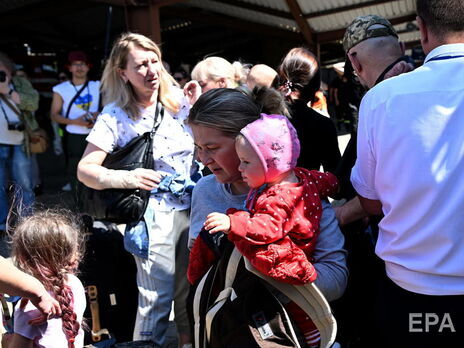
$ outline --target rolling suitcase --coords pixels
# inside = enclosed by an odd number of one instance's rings
[[[123,342],[132,340],[138,301],[138,292],[136,284],[136,266],[133,256],[124,249],[123,236],[115,224],[98,221],[92,222],[89,217],[87,224],[89,233],[87,238],[85,255],[80,268],[80,278],[86,288],[88,304],[84,315],[90,330],[86,335],[85,344],[95,344],[111,337],[112,341]]]

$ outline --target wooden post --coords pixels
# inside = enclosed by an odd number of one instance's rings
[[[160,5],[150,1],[148,6],[126,6],[126,14],[127,30],[139,33],[144,35],[152,39],[155,43],[160,44],[161,42],[160,10]]]
[[[150,27],[150,32],[151,30],[150,36],[155,43],[159,45],[160,43],[161,45],[161,34],[160,13],[160,5],[156,4],[151,1],[149,3],[148,20]]]
[[[309,25],[303,14],[301,9],[297,1],[298,0],[286,0],[288,6],[290,11],[300,30],[302,35],[306,42],[308,46],[313,51],[315,48],[314,42],[312,36],[313,35],[312,30]]]

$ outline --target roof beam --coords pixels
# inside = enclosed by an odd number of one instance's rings
[[[294,19],[292,15],[289,13],[285,11],[278,10],[254,4],[245,2],[240,0],[215,0],[215,2],[223,3],[224,4],[231,5],[245,9],[255,11],[262,13],[279,17],[289,19]]]
[[[301,9],[297,1],[298,0],[286,0],[288,6],[290,11],[300,30],[306,42],[310,48],[314,48],[313,33],[307,21],[304,17]]]
[[[126,5],[126,0],[92,0],[95,2],[105,3],[109,5],[118,6],[122,7]]]
[[[177,6],[175,7],[164,7],[160,10],[162,15],[166,14],[173,17],[183,18],[192,20],[196,20],[210,24],[215,25],[229,27],[239,31],[250,32],[268,36],[274,36],[297,41],[301,38],[299,34],[288,30],[281,29],[268,25],[244,20],[237,18],[216,13],[209,13],[199,8],[193,7],[185,7]]]
[[[345,28],[334,30],[330,31],[322,32],[316,34],[318,42],[320,43],[324,43],[334,41],[341,40],[345,34],[346,28]],[[416,18],[416,14],[412,14],[404,16],[388,19],[392,25],[402,24],[403,23],[415,20]]]
[[[372,1],[363,2],[335,8],[319,11],[305,14],[304,16],[306,19],[311,18],[323,16],[352,10],[357,9],[378,5],[384,3],[392,2],[395,1],[399,1],[397,0],[370,0]]]
[[[155,5],[160,7],[165,6],[174,5],[174,4],[187,1],[188,0],[93,0],[91,1],[97,2],[108,3],[106,4],[123,7],[128,6],[142,6]]]
[[[151,0],[151,4],[155,5],[160,7],[173,5],[179,3],[185,2],[188,0]]]

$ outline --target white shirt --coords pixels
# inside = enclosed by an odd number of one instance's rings
[[[19,145],[23,143],[24,139],[24,131],[8,130],[8,123],[19,123],[20,121],[17,114],[0,98],[0,144],[11,145]],[[10,97],[5,95],[5,97],[9,99],[10,104],[15,105],[14,101]],[[18,107],[16,111],[20,112]]]
[[[357,161],[352,171],[351,180],[357,192],[366,199],[381,200],[384,216],[379,225],[379,236],[375,253],[385,261],[387,274],[396,284],[409,291],[431,295],[464,295],[464,57],[433,61],[434,57],[464,56],[464,44],[441,45],[429,53],[423,66],[410,73],[401,75],[384,81],[369,91],[363,99],[361,104],[358,131],[358,150]]]
[[[99,93],[100,81],[89,81],[87,86],[75,100],[70,110],[68,117],[70,119],[76,119],[82,116],[86,111],[93,112],[98,111],[99,99],[100,97]],[[66,117],[66,113],[68,109],[69,104],[78,91],[84,86],[82,85],[73,85],[71,81],[66,81],[53,87],[53,92],[59,94],[63,100],[63,104],[61,112],[62,117]],[[66,127],[66,132],[74,134],[86,134],[90,133],[90,129],[86,127],[75,125],[68,125]]]
[[[178,114],[172,114],[165,108],[164,117],[155,135],[153,150],[155,165],[154,169],[162,175],[171,174],[179,174],[190,178],[193,160],[194,143],[190,128],[186,123],[189,111],[189,103],[184,97]],[[108,153],[112,153],[114,149],[123,147],[133,138],[151,130],[154,122],[154,110],[150,111],[142,110],[140,119],[134,121],[120,108],[113,103],[104,107],[87,139],[91,143]],[[155,209],[164,211],[175,210],[184,210],[190,208],[190,193],[178,198],[169,193],[160,193],[151,195],[157,202]],[[179,97],[183,97],[183,93],[179,90]]]
[[[21,309],[19,305],[15,307],[14,319],[14,332],[22,336],[34,341],[34,347],[59,348],[68,347],[68,342],[62,328],[62,319],[58,318],[50,319],[42,325],[29,325],[28,321],[39,316],[40,312],[34,307],[31,302],[28,302],[25,308]],[[75,338],[75,348],[79,348],[83,347],[84,341],[84,331],[82,327],[83,320],[83,316],[86,306],[86,299],[84,287],[81,282],[76,276],[69,274],[67,282],[71,289],[73,294],[73,310],[76,314],[80,327],[77,335]]]

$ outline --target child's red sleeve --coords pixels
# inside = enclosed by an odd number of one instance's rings
[[[292,212],[290,207],[286,203],[278,197],[274,196],[256,203],[253,214],[243,210],[229,209],[227,212],[231,222],[231,228],[228,237],[232,242],[245,240],[249,243],[259,245],[268,244],[281,239],[289,233],[288,222]]]

